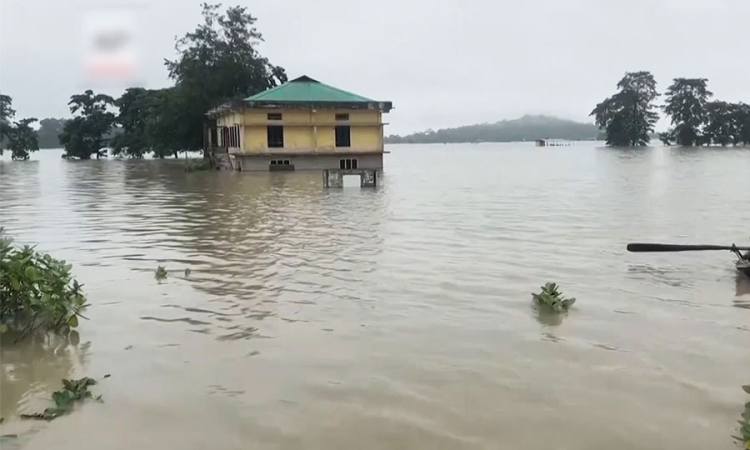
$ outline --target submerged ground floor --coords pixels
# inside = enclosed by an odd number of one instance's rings
[[[228,170],[247,171],[308,170],[322,170],[335,169],[346,170],[369,169],[379,171],[383,169],[383,152],[372,152],[368,153],[358,152],[337,152],[312,154],[308,153],[279,152],[255,154],[238,154],[214,152],[220,167]]]

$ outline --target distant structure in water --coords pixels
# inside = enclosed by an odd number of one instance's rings
[[[382,114],[392,110],[392,102],[377,101],[324,84],[305,75],[240,101],[228,102],[208,112],[208,116],[216,120],[216,128],[206,130],[205,138],[213,156],[220,167],[232,170],[245,171],[308,170],[339,171],[344,175],[361,175],[365,183],[374,182],[369,177],[371,172],[382,170],[384,149]],[[338,178],[334,174],[330,179],[333,185]]]
[[[551,146],[549,147],[564,146],[570,146],[572,142],[566,141],[556,140],[544,139],[540,139],[535,141],[535,146],[540,147],[546,147]]]

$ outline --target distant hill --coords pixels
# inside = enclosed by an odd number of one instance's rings
[[[454,128],[440,129],[436,131],[428,130],[404,136],[391,135],[385,138],[385,143],[450,143],[473,142],[506,142],[543,139],[594,140],[601,137],[599,128],[593,124],[582,123],[565,119],[542,115],[525,115],[521,118],[490,123],[471,125]]]

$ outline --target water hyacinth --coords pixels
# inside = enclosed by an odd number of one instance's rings
[[[541,292],[537,294],[531,294],[536,304],[540,306],[548,308],[556,312],[561,312],[566,310],[575,303],[576,299],[574,298],[565,298],[559,290],[559,286],[555,283],[550,282],[541,287]]]

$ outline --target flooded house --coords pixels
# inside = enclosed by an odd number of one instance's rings
[[[324,170],[331,169],[352,170],[363,169],[382,170],[384,147],[382,114],[392,110],[392,102],[373,100],[317,81],[307,76],[303,76],[241,100],[224,104],[208,112],[209,117],[216,120],[216,128],[207,135],[212,152],[221,166],[232,170],[249,171],[297,170]]]

